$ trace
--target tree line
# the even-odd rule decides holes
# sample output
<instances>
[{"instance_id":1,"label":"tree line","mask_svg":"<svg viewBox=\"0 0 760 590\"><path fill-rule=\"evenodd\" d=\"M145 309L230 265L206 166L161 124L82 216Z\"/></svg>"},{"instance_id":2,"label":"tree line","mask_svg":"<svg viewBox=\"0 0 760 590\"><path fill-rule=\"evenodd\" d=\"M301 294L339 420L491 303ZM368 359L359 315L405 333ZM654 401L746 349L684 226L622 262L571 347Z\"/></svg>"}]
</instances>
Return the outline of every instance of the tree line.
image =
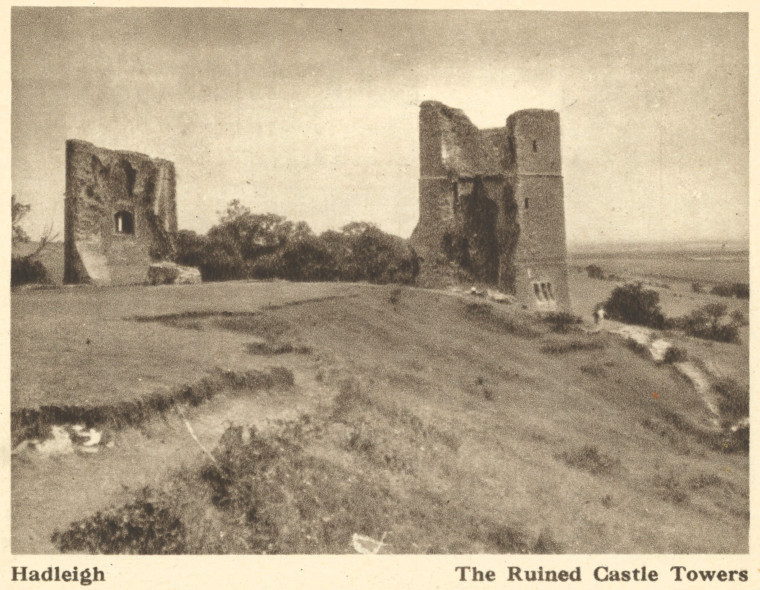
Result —
<instances>
[{"instance_id":1,"label":"tree line","mask_svg":"<svg viewBox=\"0 0 760 590\"><path fill-rule=\"evenodd\" d=\"M285 279L295 281L368 281L374 283L413 283L419 271L418 259L413 249L402 238L385 233L371 223L353 222L346 225L339 231L329 230L317 235L304 221L294 222L275 214L256 214L237 200L230 202L217 223L204 236L189 230L179 231L176 242L176 262L183 265L199 267L203 281L218 281L240 279Z\"/></svg>"}]
</instances>

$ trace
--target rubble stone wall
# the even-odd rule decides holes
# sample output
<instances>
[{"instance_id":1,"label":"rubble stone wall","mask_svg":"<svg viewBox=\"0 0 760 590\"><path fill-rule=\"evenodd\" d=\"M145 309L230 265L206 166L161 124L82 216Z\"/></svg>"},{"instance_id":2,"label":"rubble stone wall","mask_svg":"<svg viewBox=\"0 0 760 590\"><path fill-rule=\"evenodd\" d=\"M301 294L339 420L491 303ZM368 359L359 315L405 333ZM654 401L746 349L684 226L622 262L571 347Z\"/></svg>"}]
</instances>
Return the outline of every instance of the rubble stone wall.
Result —
<instances>
[{"instance_id":1,"label":"rubble stone wall","mask_svg":"<svg viewBox=\"0 0 760 590\"><path fill-rule=\"evenodd\" d=\"M177 229L175 184L176 180L174 166L170 161L152 158L140 153L99 148L88 142L70 139L66 144L65 242L65 261L64 282L69 283L92 283L98 285L143 283L146 279L148 267L152 261L172 258L174 250L174 239Z\"/></svg>"}]
</instances>

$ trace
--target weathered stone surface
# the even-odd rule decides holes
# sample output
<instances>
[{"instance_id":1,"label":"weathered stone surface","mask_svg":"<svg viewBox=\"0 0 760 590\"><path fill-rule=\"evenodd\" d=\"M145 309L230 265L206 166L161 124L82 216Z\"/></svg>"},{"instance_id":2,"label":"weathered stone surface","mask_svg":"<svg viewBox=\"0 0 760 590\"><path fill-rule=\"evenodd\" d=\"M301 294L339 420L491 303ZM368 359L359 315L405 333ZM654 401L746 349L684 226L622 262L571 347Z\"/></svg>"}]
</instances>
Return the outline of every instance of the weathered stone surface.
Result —
<instances>
[{"instance_id":1,"label":"weathered stone surface","mask_svg":"<svg viewBox=\"0 0 760 590\"><path fill-rule=\"evenodd\" d=\"M422 271L452 263L466 271L473 280L490 284L535 309L570 309L567 277L563 184L561 169L559 116L556 112L536 109L519 111L508 118L505 127L481 130L474 126L462 111L433 101L422 102L420 114L420 218L411 238L411 244L422 259Z\"/></svg>"},{"instance_id":2,"label":"weathered stone surface","mask_svg":"<svg viewBox=\"0 0 760 590\"><path fill-rule=\"evenodd\" d=\"M178 264L170 262L162 262L160 263L151 263L148 269L148 282L152 285L175 284L197 284L202 282L200 272L197 268L178 265Z\"/></svg>"},{"instance_id":3,"label":"weathered stone surface","mask_svg":"<svg viewBox=\"0 0 760 590\"><path fill-rule=\"evenodd\" d=\"M65 258L64 282L69 283L92 283L98 285L141 283L149 265L153 261L171 258L174 250L174 237L177 231L174 164L166 160L157 159L135 152L108 150L80 140L68 140L66 144Z\"/></svg>"}]
</instances>

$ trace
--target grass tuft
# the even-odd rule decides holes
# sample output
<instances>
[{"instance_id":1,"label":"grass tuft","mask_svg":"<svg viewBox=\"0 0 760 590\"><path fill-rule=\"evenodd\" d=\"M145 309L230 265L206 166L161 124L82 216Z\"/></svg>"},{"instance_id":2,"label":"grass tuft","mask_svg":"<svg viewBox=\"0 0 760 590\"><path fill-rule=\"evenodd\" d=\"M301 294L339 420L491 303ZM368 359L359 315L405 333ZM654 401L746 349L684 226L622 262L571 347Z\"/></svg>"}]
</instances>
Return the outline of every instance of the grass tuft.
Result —
<instances>
[{"instance_id":1,"label":"grass tuft","mask_svg":"<svg viewBox=\"0 0 760 590\"><path fill-rule=\"evenodd\" d=\"M678 505L683 505L689 503L690 497L679 478L672 473L665 477L658 475L654 477L653 484L660 489L660 493L662 498L671 503Z\"/></svg>"},{"instance_id":2,"label":"grass tuft","mask_svg":"<svg viewBox=\"0 0 760 590\"><path fill-rule=\"evenodd\" d=\"M549 341L542 345L540 349L542 353L555 355L559 355L573 352L595 350L602 350L607 346L602 342L592 340L590 341L575 339L568 341Z\"/></svg>"},{"instance_id":3,"label":"grass tuft","mask_svg":"<svg viewBox=\"0 0 760 590\"><path fill-rule=\"evenodd\" d=\"M311 354L312 348L308 346L296 345L289 342L281 342L271 343L263 341L255 341L247 344L246 349L248 353L258 355L302 354Z\"/></svg>"},{"instance_id":4,"label":"grass tuft","mask_svg":"<svg viewBox=\"0 0 760 590\"><path fill-rule=\"evenodd\" d=\"M487 538L489 542L499 553L508 554L556 554L563 553L562 546L556 541L548 528L543 529L534 541L524 527L518 524L500 524L491 528Z\"/></svg>"},{"instance_id":5,"label":"grass tuft","mask_svg":"<svg viewBox=\"0 0 760 590\"><path fill-rule=\"evenodd\" d=\"M601 453L596 446L590 445L586 445L579 449L573 452L565 452L558 457L571 467L591 473L593 475L609 475L620 472L621 466L620 461Z\"/></svg>"},{"instance_id":6,"label":"grass tuft","mask_svg":"<svg viewBox=\"0 0 760 590\"><path fill-rule=\"evenodd\" d=\"M580 371L583 373L592 377L599 378L605 377L607 374L604 368L597 364L587 364L580 366Z\"/></svg>"}]
</instances>

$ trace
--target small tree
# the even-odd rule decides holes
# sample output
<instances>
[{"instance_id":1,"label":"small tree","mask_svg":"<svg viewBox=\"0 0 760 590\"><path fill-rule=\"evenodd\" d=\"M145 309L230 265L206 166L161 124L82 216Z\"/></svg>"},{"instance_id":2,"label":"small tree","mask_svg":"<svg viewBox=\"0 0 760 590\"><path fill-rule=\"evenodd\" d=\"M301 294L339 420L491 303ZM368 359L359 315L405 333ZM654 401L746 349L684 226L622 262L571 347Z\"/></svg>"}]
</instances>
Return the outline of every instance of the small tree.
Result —
<instances>
[{"instance_id":1,"label":"small tree","mask_svg":"<svg viewBox=\"0 0 760 590\"><path fill-rule=\"evenodd\" d=\"M41 261L35 259L44 249L50 240L55 239L55 236L51 237L52 233L52 225L46 228L34 252L24 256L12 256L11 265L11 286L16 286L27 284L39 283L43 284L51 282L47 269ZM12 245L29 242L30 238L26 232L21 226L21 221L30 210L32 206L19 202L12 194Z\"/></svg>"},{"instance_id":2,"label":"small tree","mask_svg":"<svg viewBox=\"0 0 760 590\"><path fill-rule=\"evenodd\" d=\"M30 239L28 235L20 225L21 221L30 210L31 206L27 204L23 204L18 201L15 195L12 195L12 243L14 244L28 242Z\"/></svg>"}]
</instances>

